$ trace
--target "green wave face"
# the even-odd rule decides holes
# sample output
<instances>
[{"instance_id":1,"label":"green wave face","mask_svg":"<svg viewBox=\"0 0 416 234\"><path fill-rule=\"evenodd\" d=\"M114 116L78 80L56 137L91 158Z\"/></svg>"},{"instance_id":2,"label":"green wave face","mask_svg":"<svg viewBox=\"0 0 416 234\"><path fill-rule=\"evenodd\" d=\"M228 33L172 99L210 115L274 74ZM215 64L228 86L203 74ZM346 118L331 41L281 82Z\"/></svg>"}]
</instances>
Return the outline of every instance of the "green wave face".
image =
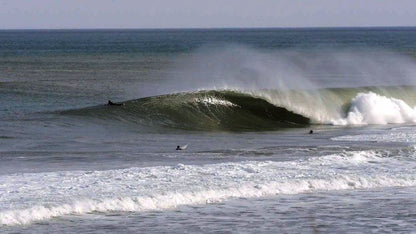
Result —
<instances>
[{"instance_id":1,"label":"green wave face","mask_svg":"<svg viewBox=\"0 0 416 234\"><path fill-rule=\"evenodd\" d=\"M63 112L66 114L79 115L108 120L115 120L132 123L159 125L172 128L176 128L190 130L217 130L246 131L269 130L292 127L301 127L309 124L310 120L306 117L288 110L283 107L276 106L259 97L232 91L201 91L197 92L173 94L144 98L125 102L123 106L101 106Z\"/></svg>"},{"instance_id":2,"label":"green wave face","mask_svg":"<svg viewBox=\"0 0 416 234\"><path fill-rule=\"evenodd\" d=\"M99 106L62 112L66 114L90 117L96 119L102 119L108 121L119 121L149 126L160 126L177 129L194 130L258 131L282 129L282 128L305 127L311 124L330 124L333 120L345 117L350 107L350 102L358 93L373 92L391 97L402 99L408 103L414 105L416 99L413 87L365 87L363 88L355 88L285 91L268 90L246 91L214 90L171 94L126 101L123 106Z\"/></svg>"}]
</instances>

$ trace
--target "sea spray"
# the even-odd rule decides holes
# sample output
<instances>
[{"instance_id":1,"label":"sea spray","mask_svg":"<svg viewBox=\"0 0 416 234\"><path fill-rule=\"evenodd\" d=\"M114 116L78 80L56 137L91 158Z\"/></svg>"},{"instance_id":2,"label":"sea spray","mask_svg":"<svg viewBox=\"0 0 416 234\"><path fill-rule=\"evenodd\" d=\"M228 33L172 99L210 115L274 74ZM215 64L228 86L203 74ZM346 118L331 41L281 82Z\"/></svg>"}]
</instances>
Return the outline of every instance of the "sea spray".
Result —
<instances>
[{"instance_id":1,"label":"sea spray","mask_svg":"<svg viewBox=\"0 0 416 234\"><path fill-rule=\"evenodd\" d=\"M379 95L370 91L369 93L359 93L356 97L352 99L350 108L347 114L347 118L335 120L332 122L337 125L345 125L350 124L354 125L371 124L391 124L412 123L416 123L416 107L411 107L402 100Z\"/></svg>"},{"instance_id":2,"label":"sea spray","mask_svg":"<svg viewBox=\"0 0 416 234\"><path fill-rule=\"evenodd\" d=\"M352 120L359 117L349 113L349 107L353 98L360 92L373 92L387 97L403 100L408 106L416 105L415 89L403 88L399 87L415 87L414 75L416 71L416 66L413 59L408 56L381 49L371 49L359 50L351 48L324 48L320 47L304 49L294 48L267 50L239 44L204 45L188 53L178 56L172 66L167 78L158 87L153 93L158 94L190 93L198 91L217 91L230 90L258 97L276 106L280 107L309 119L311 123L343 125L350 124L371 124L402 123L413 122L408 118L398 121L389 120L385 121L377 120ZM220 124L207 124L212 129L227 129ZM246 122L241 126L249 126L254 123ZM254 130L257 126L247 127ZM268 129L277 129L273 127Z\"/></svg>"},{"instance_id":3,"label":"sea spray","mask_svg":"<svg viewBox=\"0 0 416 234\"><path fill-rule=\"evenodd\" d=\"M231 44L205 46L177 57L165 80L158 85L158 90L154 90L154 95L201 90L217 90L221 89L254 90L270 89L277 90L309 90L342 87L358 87L371 86L375 87L390 86L415 85L414 75L416 71L416 66L413 59L405 55L379 49L370 49L360 50L349 48L314 48L304 49L298 48L266 50L245 45Z\"/></svg>"}]
</instances>

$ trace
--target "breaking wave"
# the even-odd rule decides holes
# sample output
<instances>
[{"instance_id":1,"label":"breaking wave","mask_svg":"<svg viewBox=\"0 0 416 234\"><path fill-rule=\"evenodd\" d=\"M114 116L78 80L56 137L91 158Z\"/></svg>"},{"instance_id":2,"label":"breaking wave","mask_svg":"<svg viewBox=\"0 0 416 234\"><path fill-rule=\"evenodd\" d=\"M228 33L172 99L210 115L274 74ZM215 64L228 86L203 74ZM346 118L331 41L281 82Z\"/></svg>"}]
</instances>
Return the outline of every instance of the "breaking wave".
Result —
<instances>
[{"instance_id":1,"label":"breaking wave","mask_svg":"<svg viewBox=\"0 0 416 234\"><path fill-rule=\"evenodd\" d=\"M203 91L173 94L151 97L128 101L124 102L124 106L102 106L64 112L66 113L104 119L110 119L129 122L160 125L175 128L197 130L265 130L290 127L295 127L304 126L310 123L310 119L304 115L296 113L283 106L274 105L262 97L246 93L227 90L217 91L214 90L210 91Z\"/></svg>"},{"instance_id":2,"label":"breaking wave","mask_svg":"<svg viewBox=\"0 0 416 234\"><path fill-rule=\"evenodd\" d=\"M269 90L207 90L162 95L126 101L123 106L99 106L62 112L62 113L108 120L114 120L144 124L160 125L166 127L190 130L231 130L241 131L272 130L281 128L304 127L313 124L348 125L383 124L416 123L416 110L414 106L416 99L416 93L413 87L407 86L405 87L374 87L308 90L291 90L287 91Z\"/></svg>"},{"instance_id":3,"label":"breaking wave","mask_svg":"<svg viewBox=\"0 0 416 234\"><path fill-rule=\"evenodd\" d=\"M369 93L359 93L352 101L348 112L346 118L334 121L334 124L339 124L343 125L350 124L360 125L365 124L393 124L412 123L416 123L416 107L412 107L402 100L379 95L370 91Z\"/></svg>"}]
</instances>

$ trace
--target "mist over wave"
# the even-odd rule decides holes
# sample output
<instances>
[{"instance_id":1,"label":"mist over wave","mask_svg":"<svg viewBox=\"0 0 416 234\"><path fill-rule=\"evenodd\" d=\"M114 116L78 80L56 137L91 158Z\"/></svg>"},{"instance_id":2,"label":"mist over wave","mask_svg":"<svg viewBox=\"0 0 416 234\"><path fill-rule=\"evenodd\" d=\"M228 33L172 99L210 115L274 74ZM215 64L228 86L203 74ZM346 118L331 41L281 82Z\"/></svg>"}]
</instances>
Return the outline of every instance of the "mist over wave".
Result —
<instances>
[{"instance_id":1,"label":"mist over wave","mask_svg":"<svg viewBox=\"0 0 416 234\"><path fill-rule=\"evenodd\" d=\"M166 82L159 87L156 94L165 94L177 92L201 90L224 89L252 90L267 89L283 90L290 89L301 90L325 88L346 87L381 86L415 85L416 63L413 57L388 51L372 49L363 50L344 48L322 48L304 49L298 48L266 50L239 45L223 45L221 46L207 46L188 54L177 57Z\"/></svg>"},{"instance_id":2,"label":"mist over wave","mask_svg":"<svg viewBox=\"0 0 416 234\"><path fill-rule=\"evenodd\" d=\"M177 97L194 96L195 103L205 103L205 108L192 106L195 111L194 119L178 119L170 114L161 114L156 117L166 116L166 126L173 122L176 127L182 125L195 129L274 129L277 125L268 122L280 122L300 124L324 124L347 125L409 123L415 123L414 105L416 105L415 92L415 84L416 64L414 58L405 55L378 49L361 50L345 48L322 48L304 49L296 48L273 50L263 50L240 45L211 45L199 49L191 53L178 56L166 78L156 89L148 89L149 96L159 95L159 101L172 104L167 97L175 100L178 113L190 109L189 100L179 108ZM271 105L267 110L245 113L238 113L247 121L239 122L239 126L228 126L226 119L238 118L228 112L223 112L226 108L235 114L237 109L246 110L241 102L236 103L223 93L230 91L243 96L248 95L250 99L256 99ZM268 110L276 108L284 109L286 113L297 115L309 120L303 121L291 120L281 116L267 117ZM205 121L207 126L196 126L191 123ZM267 119L268 124L263 124L263 119ZM214 96L212 91L217 91ZM154 113L160 113L157 109Z\"/></svg>"}]
</instances>

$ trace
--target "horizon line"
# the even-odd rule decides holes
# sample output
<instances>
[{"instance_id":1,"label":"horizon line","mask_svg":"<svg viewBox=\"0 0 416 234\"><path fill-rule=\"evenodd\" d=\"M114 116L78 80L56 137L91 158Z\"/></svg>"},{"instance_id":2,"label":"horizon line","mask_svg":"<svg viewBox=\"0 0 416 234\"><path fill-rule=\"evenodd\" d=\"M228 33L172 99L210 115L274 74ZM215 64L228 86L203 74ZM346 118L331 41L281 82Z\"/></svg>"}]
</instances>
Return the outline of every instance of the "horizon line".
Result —
<instances>
[{"instance_id":1,"label":"horizon line","mask_svg":"<svg viewBox=\"0 0 416 234\"><path fill-rule=\"evenodd\" d=\"M45 31L49 30L53 31L54 30L221 30L244 29L280 29L284 30L293 29L371 29L371 28L375 29L380 28L378 29L389 28L416 28L416 26L309 26L305 27L167 27L165 28L161 27L157 27L151 28L153 27L137 28L127 28L129 27L123 28L102 27L92 28L94 27L88 28L8 28L0 29L0 31L6 31L11 30L9 31L30 30L45 30Z\"/></svg>"}]
</instances>

